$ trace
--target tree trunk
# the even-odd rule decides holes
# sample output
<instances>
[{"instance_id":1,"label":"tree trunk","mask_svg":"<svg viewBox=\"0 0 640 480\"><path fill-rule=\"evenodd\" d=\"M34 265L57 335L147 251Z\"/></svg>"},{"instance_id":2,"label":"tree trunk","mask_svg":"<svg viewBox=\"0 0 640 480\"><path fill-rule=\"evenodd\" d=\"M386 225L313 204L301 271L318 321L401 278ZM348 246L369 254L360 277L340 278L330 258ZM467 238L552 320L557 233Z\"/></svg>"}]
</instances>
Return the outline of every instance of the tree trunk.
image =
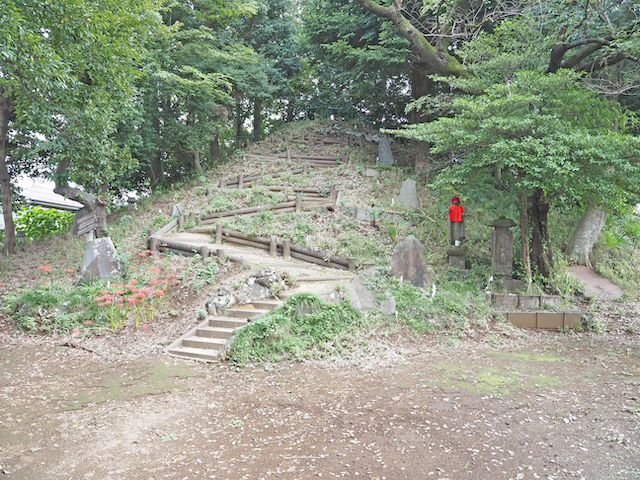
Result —
<instances>
[{"instance_id":1,"label":"tree trunk","mask_svg":"<svg viewBox=\"0 0 640 480\"><path fill-rule=\"evenodd\" d=\"M568 258L577 264L586 266L592 268L589 257L594 244L605 223L607 215L603 209L597 206L590 205L577 226L570 240L565 252Z\"/></svg>"},{"instance_id":2,"label":"tree trunk","mask_svg":"<svg viewBox=\"0 0 640 480\"><path fill-rule=\"evenodd\" d=\"M253 126L254 130L253 137L254 142L258 142L261 140L262 132L262 109L263 105L261 99L256 99L254 105L254 117Z\"/></svg>"},{"instance_id":3,"label":"tree trunk","mask_svg":"<svg viewBox=\"0 0 640 480\"><path fill-rule=\"evenodd\" d=\"M242 131L242 113L241 103L239 97L236 100L236 108L235 123L234 127L236 140L236 148L242 148L242 139L240 138Z\"/></svg>"},{"instance_id":4,"label":"tree trunk","mask_svg":"<svg viewBox=\"0 0 640 480\"><path fill-rule=\"evenodd\" d=\"M519 197L521 203L519 223L521 232L521 239L522 259L525 270L525 273L528 287L532 282L532 275L531 262L528 243L529 239L527 211L528 207L527 202L527 196L522 192Z\"/></svg>"},{"instance_id":5,"label":"tree trunk","mask_svg":"<svg viewBox=\"0 0 640 480\"><path fill-rule=\"evenodd\" d=\"M2 205L5 228L5 233L3 254L6 256L12 255L15 251L15 229L13 220L13 216L11 188L11 180L6 161L6 150L9 121L13 110L11 99L2 95L3 91L0 91L0 189L2 200Z\"/></svg>"},{"instance_id":6,"label":"tree trunk","mask_svg":"<svg viewBox=\"0 0 640 480\"><path fill-rule=\"evenodd\" d=\"M71 187L65 179L65 176L69 166L68 161L64 160L57 163L54 179L55 183L54 192L72 200L76 201L82 204L87 210L96 214L97 221L96 234L96 238L107 236L106 209L108 203L103 197L94 195L74 187Z\"/></svg>"},{"instance_id":7,"label":"tree trunk","mask_svg":"<svg viewBox=\"0 0 640 480\"><path fill-rule=\"evenodd\" d=\"M210 143L210 154L214 162L220 159L221 158L221 154L219 140L219 136L220 135L216 134Z\"/></svg>"},{"instance_id":8,"label":"tree trunk","mask_svg":"<svg viewBox=\"0 0 640 480\"><path fill-rule=\"evenodd\" d=\"M192 152L194 161L194 165L195 169L198 173L203 173L204 171L201 165L200 157L200 153L198 149L193 147Z\"/></svg>"},{"instance_id":9,"label":"tree trunk","mask_svg":"<svg viewBox=\"0 0 640 480\"><path fill-rule=\"evenodd\" d=\"M547 224L548 213L550 205L545 199L542 190L536 190L534 194L530 197L529 208L529 220L531 227L531 231L530 254L532 267L535 267L537 273L545 278L549 278L554 264L552 250Z\"/></svg>"},{"instance_id":10,"label":"tree trunk","mask_svg":"<svg viewBox=\"0 0 640 480\"><path fill-rule=\"evenodd\" d=\"M151 163L149 172L152 185L153 185L162 181L164 177L163 158L163 154L162 149L159 148L156 153L156 154ZM160 120L157 116L152 119L152 123L154 130L159 137L160 134Z\"/></svg>"}]
</instances>

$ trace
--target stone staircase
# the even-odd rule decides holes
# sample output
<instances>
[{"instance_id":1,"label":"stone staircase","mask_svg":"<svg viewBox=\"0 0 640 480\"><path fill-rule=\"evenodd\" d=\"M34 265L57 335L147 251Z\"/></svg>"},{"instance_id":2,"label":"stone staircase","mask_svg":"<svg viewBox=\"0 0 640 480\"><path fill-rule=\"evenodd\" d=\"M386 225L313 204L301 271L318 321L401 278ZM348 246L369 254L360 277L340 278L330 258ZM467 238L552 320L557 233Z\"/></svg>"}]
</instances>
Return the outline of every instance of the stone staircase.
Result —
<instances>
[{"instance_id":1,"label":"stone staircase","mask_svg":"<svg viewBox=\"0 0 640 480\"><path fill-rule=\"evenodd\" d=\"M242 327L252 320L282 305L281 301L269 299L255 301L233 308L225 309L223 316L208 316L205 320L172 343L165 351L171 356L179 358L209 362L214 362L224 358L230 346L232 337L235 330Z\"/></svg>"}]
</instances>

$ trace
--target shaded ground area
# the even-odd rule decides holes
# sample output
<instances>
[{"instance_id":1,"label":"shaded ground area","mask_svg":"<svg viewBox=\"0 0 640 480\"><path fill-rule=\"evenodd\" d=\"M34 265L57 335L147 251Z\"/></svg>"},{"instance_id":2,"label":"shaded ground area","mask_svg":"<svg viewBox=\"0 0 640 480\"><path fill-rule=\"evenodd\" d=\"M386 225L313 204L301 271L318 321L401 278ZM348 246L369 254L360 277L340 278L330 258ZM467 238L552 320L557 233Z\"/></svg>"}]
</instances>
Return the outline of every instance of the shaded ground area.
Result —
<instances>
[{"instance_id":1,"label":"shaded ground area","mask_svg":"<svg viewBox=\"0 0 640 480\"><path fill-rule=\"evenodd\" d=\"M637 334L614 331L601 334L587 333L565 334L533 333L522 336L487 337L487 341L438 343L425 336L391 344L380 340L348 359L320 360L303 363L236 368L178 361L156 354L139 357L99 356L81 348L67 348L50 343L4 346L0 349L0 469L9 479L252 479L271 478L294 479L322 478L415 479L534 479L539 478L640 479L640 354Z\"/></svg>"},{"instance_id":2,"label":"shaded ground area","mask_svg":"<svg viewBox=\"0 0 640 480\"><path fill-rule=\"evenodd\" d=\"M625 293L622 289L598 273L585 266L573 265L568 268L570 275L575 279L584 284L584 293L587 298L612 299L618 299Z\"/></svg>"}]
</instances>

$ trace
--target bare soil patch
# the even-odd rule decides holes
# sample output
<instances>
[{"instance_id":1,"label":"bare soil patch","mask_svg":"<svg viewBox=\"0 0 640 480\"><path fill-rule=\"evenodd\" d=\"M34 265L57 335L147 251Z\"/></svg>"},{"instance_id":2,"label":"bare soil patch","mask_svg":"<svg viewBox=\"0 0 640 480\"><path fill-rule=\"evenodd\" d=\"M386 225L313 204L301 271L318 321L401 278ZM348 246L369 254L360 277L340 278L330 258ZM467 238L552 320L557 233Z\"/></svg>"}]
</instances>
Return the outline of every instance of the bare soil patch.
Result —
<instances>
[{"instance_id":1,"label":"bare soil patch","mask_svg":"<svg viewBox=\"0 0 640 480\"><path fill-rule=\"evenodd\" d=\"M610 304L604 333L493 335L474 342L423 337L404 339L373 339L370 349L355 351L350 357L296 364L260 365L237 369L225 364L213 365L175 361L143 341L136 350L136 335L155 335L148 331L138 331L126 342L113 338L89 339L45 338L5 332L0 339L0 470L10 479L262 479L359 478L382 479L534 479L539 478L640 479L640 354L638 333L632 330L638 309ZM76 347L63 346L69 339Z\"/></svg>"}]
</instances>

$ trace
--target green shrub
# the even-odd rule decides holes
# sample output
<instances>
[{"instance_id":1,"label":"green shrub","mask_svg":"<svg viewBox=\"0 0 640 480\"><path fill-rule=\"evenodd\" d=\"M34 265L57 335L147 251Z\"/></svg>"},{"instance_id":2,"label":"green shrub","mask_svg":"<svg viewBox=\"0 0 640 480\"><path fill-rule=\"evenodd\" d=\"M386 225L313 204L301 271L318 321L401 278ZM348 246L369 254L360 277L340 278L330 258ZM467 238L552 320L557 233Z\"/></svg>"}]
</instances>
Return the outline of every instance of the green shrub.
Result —
<instances>
[{"instance_id":1,"label":"green shrub","mask_svg":"<svg viewBox=\"0 0 640 480\"><path fill-rule=\"evenodd\" d=\"M311 294L297 294L290 297L283 306L258 319L253 321L238 331L231 348L231 362L243 366L250 362L274 362L286 359L297 361L315 356L320 357L339 352L352 343L350 334L354 332L361 318L360 313L348 304L327 304Z\"/></svg>"},{"instance_id":2,"label":"green shrub","mask_svg":"<svg viewBox=\"0 0 640 480\"><path fill-rule=\"evenodd\" d=\"M32 240L38 240L53 233L68 231L74 218L74 213L60 210L43 208L39 206L33 206L21 211L16 217L15 226L16 224L16 230L20 230L25 232L27 239Z\"/></svg>"}]
</instances>

